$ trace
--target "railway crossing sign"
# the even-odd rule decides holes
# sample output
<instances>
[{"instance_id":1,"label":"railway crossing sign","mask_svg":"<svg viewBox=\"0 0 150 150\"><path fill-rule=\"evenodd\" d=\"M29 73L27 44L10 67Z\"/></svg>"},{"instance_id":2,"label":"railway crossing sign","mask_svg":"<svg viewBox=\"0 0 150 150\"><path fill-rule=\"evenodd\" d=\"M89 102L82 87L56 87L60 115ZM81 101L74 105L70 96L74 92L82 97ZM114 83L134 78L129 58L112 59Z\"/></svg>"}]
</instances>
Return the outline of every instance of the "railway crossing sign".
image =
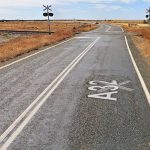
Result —
<instances>
[{"instance_id":1,"label":"railway crossing sign","mask_svg":"<svg viewBox=\"0 0 150 150\"><path fill-rule=\"evenodd\" d=\"M50 5L46 5L48 6L43 5L44 8L43 11L49 10L51 11L53 10L49 8L53 7Z\"/></svg>"},{"instance_id":2,"label":"railway crossing sign","mask_svg":"<svg viewBox=\"0 0 150 150\"><path fill-rule=\"evenodd\" d=\"M53 17L54 14L48 11L52 11L51 7L53 6L49 5L46 5L48 6L43 5L44 8L43 11L47 11L43 13L44 18L45 17L48 17L48 23L49 34L51 34L51 32L50 29L51 31L50 26L50 18L49 17Z\"/></svg>"},{"instance_id":3,"label":"railway crossing sign","mask_svg":"<svg viewBox=\"0 0 150 150\"><path fill-rule=\"evenodd\" d=\"M149 13L150 12L150 8L145 10L148 12L146 13Z\"/></svg>"},{"instance_id":4,"label":"railway crossing sign","mask_svg":"<svg viewBox=\"0 0 150 150\"><path fill-rule=\"evenodd\" d=\"M150 19L150 6L149 9L146 9L146 13L148 13L148 15L146 15L146 19L147 17L149 21Z\"/></svg>"}]
</instances>

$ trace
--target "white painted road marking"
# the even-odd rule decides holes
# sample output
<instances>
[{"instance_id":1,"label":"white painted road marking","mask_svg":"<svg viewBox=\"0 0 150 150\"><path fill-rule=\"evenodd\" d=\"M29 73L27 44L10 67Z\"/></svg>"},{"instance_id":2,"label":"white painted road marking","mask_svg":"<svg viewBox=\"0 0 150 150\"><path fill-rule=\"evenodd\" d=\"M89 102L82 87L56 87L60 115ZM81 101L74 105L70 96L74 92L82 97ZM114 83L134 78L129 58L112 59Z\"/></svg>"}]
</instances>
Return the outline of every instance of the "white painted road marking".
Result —
<instances>
[{"instance_id":1,"label":"white painted road marking","mask_svg":"<svg viewBox=\"0 0 150 150\"><path fill-rule=\"evenodd\" d=\"M109 32L109 31L111 28L111 26L109 26L107 30L104 32Z\"/></svg>"},{"instance_id":2,"label":"white painted road marking","mask_svg":"<svg viewBox=\"0 0 150 150\"><path fill-rule=\"evenodd\" d=\"M125 85L131 82L132 81L125 81L118 84L116 81L116 83L112 83L101 81L100 80L101 83L106 84L106 85L112 87L110 86L114 86L118 87L118 89L126 90L127 91L132 92L133 90L133 89L122 86ZM102 89L103 91L106 90L108 89L103 89L105 90Z\"/></svg>"},{"instance_id":3,"label":"white painted road marking","mask_svg":"<svg viewBox=\"0 0 150 150\"><path fill-rule=\"evenodd\" d=\"M99 93L93 94L88 95L89 98L102 99L107 100L118 101L116 100L118 99L111 96L118 93L117 89L118 91L118 86L115 85L119 85L117 83L117 81L113 80L114 81L110 82L110 84L103 86L99 86L98 84L102 82L100 81L97 82L97 83L94 81L90 81L89 84L92 85L92 86L88 88L88 89L92 91L96 91ZM105 92L100 92L101 89L105 91L109 90L111 91ZM94 83L94 87L93 85Z\"/></svg>"},{"instance_id":4,"label":"white painted road marking","mask_svg":"<svg viewBox=\"0 0 150 150\"><path fill-rule=\"evenodd\" d=\"M99 37L94 37L86 36L88 37L84 36L82 37L75 37L75 39L91 39L95 38L94 39Z\"/></svg>"},{"instance_id":5,"label":"white painted road marking","mask_svg":"<svg viewBox=\"0 0 150 150\"><path fill-rule=\"evenodd\" d=\"M94 94L88 95L88 97L93 98L101 99L112 100L116 101L118 99L116 98L111 97L113 96L111 95L116 94L118 93L118 89L120 89L125 90L130 92L134 90L133 89L122 86L125 85L131 82L129 81L125 81L118 84L116 80L111 81L113 82L97 81L90 81L89 84L92 85L92 86L88 88L90 91L97 91L98 93L99 94ZM101 84L103 85L98 85ZM109 92L106 92L107 91Z\"/></svg>"},{"instance_id":6,"label":"white painted road marking","mask_svg":"<svg viewBox=\"0 0 150 150\"><path fill-rule=\"evenodd\" d=\"M50 49L58 46L65 43L74 39L75 38L71 38L71 39L64 41L55 45L42 50L40 50L40 51L25 57L21 59L20 59L8 64L1 67L0 66L0 70L4 69L5 68L13 65L17 63L27 59L31 57L46 51Z\"/></svg>"},{"instance_id":7,"label":"white painted road marking","mask_svg":"<svg viewBox=\"0 0 150 150\"><path fill-rule=\"evenodd\" d=\"M135 61L133 56L131 52L131 50L128 43L127 38L125 35L125 41L129 54L134 67L139 79L142 86L144 92L148 101L148 102L150 106L150 94L147 87L141 74Z\"/></svg>"},{"instance_id":8,"label":"white painted road marking","mask_svg":"<svg viewBox=\"0 0 150 150\"><path fill-rule=\"evenodd\" d=\"M117 98L113 98L112 96L113 94L117 94L118 92L119 91L115 91L113 92L109 92L94 94L88 95L89 98L102 99L106 100L117 101Z\"/></svg>"},{"instance_id":9,"label":"white painted road marking","mask_svg":"<svg viewBox=\"0 0 150 150\"><path fill-rule=\"evenodd\" d=\"M122 31L123 33L124 31L124 30L120 25L120 27Z\"/></svg>"},{"instance_id":10,"label":"white painted road marking","mask_svg":"<svg viewBox=\"0 0 150 150\"><path fill-rule=\"evenodd\" d=\"M122 31L111 31L109 30L113 27L112 26L108 26L110 27L104 32L124 32L123 28L119 26Z\"/></svg>"},{"instance_id":11,"label":"white painted road marking","mask_svg":"<svg viewBox=\"0 0 150 150\"><path fill-rule=\"evenodd\" d=\"M2 144L0 149L5 150L9 147L9 146L16 138L24 128L38 111L41 107L46 101L49 97L59 85L70 72L79 62L86 54L86 53L90 51L93 46L97 43L100 38L101 37L97 38L95 38L97 39L93 42L80 54L63 70L49 86L43 91L23 113L15 120L12 124L0 137L0 143ZM7 138L6 140L5 142L5 138ZM6 136L10 135L9 136L9 137ZM27 115L29 116L26 116Z\"/></svg>"}]
</instances>

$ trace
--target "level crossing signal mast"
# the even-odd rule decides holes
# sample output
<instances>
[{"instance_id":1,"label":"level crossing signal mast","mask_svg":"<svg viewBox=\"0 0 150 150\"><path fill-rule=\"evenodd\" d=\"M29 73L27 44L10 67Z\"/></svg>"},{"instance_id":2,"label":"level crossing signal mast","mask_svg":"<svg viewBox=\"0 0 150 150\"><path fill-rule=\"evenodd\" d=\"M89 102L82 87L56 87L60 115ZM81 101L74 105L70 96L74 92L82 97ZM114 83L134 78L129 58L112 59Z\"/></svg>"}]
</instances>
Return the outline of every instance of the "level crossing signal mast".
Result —
<instances>
[{"instance_id":1,"label":"level crossing signal mast","mask_svg":"<svg viewBox=\"0 0 150 150\"><path fill-rule=\"evenodd\" d=\"M149 9L146 9L146 13L149 15L146 15L146 18L148 18L148 23L150 23L150 6Z\"/></svg>"},{"instance_id":2,"label":"level crossing signal mast","mask_svg":"<svg viewBox=\"0 0 150 150\"><path fill-rule=\"evenodd\" d=\"M43 15L44 17L48 17L48 26L49 34L51 34L50 23L50 17L53 17L54 14L51 12L49 11L52 11L51 7L53 6L49 5L46 5L48 6L43 5L44 9L42 10L44 11ZM45 13L45 11L46 11L46 12Z\"/></svg>"}]
</instances>

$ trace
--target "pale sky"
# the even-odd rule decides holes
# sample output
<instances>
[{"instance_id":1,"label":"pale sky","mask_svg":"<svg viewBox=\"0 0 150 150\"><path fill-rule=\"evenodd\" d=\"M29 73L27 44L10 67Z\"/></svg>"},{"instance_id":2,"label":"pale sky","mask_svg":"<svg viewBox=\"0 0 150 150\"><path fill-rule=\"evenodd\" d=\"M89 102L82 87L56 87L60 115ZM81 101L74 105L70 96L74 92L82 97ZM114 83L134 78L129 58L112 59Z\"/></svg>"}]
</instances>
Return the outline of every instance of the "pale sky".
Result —
<instances>
[{"instance_id":1,"label":"pale sky","mask_svg":"<svg viewBox=\"0 0 150 150\"><path fill-rule=\"evenodd\" d=\"M146 8L150 7L150 0L110 0L106 1L102 0L0 0L0 19L47 19L42 16L43 12L43 6L41 5L52 5L52 9L55 16L51 19L100 19L98 20L107 19L147 19L145 18L146 12Z\"/></svg>"}]
</instances>

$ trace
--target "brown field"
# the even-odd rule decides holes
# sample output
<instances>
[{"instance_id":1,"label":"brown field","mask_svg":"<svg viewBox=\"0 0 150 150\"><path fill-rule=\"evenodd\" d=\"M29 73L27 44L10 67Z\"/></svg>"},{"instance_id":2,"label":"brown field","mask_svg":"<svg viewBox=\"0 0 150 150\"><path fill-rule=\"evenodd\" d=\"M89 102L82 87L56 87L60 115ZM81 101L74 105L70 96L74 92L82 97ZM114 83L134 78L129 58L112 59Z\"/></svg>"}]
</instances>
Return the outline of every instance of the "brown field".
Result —
<instances>
[{"instance_id":1,"label":"brown field","mask_svg":"<svg viewBox=\"0 0 150 150\"><path fill-rule=\"evenodd\" d=\"M126 23L119 23L118 25L122 26L124 29L126 31L130 33L131 33L133 41L139 50L142 55L143 56L147 59L149 64L150 64L150 26L145 24L136 24L138 25L131 27L133 26L130 26Z\"/></svg>"},{"instance_id":2,"label":"brown field","mask_svg":"<svg viewBox=\"0 0 150 150\"><path fill-rule=\"evenodd\" d=\"M50 35L46 34L30 35L22 35L18 37L10 38L10 39L0 43L0 62L6 61L10 59L29 52L33 50L36 50L41 47L53 44L60 41L64 40L75 35L76 32L84 32L92 30L97 28L97 26L93 24L70 23L69 23L55 22L54 21L51 25L51 30L56 32ZM3 22L5 23L0 23L0 29L3 30L10 30L25 31L29 30L36 31L46 31L48 30L47 23L45 22Z\"/></svg>"},{"instance_id":3,"label":"brown field","mask_svg":"<svg viewBox=\"0 0 150 150\"><path fill-rule=\"evenodd\" d=\"M0 30L10 30L25 31L48 31L48 25L46 21L36 21L38 22L30 21L15 21L13 22L0 22ZM68 22L51 22L51 30L55 32L59 30L65 29L67 29L65 28L70 29L75 26L76 27L80 26L82 24L79 22L74 23Z\"/></svg>"},{"instance_id":4,"label":"brown field","mask_svg":"<svg viewBox=\"0 0 150 150\"><path fill-rule=\"evenodd\" d=\"M144 27L140 26L134 27L123 26L125 30L131 33L134 33L134 36L132 37L134 42L140 51L143 56L147 58L150 58L150 27L146 27L142 26Z\"/></svg>"},{"instance_id":5,"label":"brown field","mask_svg":"<svg viewBox=\"0 0 150 150\"><path fill-rule=\"evenodd\" d=\"M125 24L131 23L144 24L146 22L143 20L107 20L109 21L104 21L104 23L119 23L124 24L127 23Z\"/></svg>"}]
</instances>

